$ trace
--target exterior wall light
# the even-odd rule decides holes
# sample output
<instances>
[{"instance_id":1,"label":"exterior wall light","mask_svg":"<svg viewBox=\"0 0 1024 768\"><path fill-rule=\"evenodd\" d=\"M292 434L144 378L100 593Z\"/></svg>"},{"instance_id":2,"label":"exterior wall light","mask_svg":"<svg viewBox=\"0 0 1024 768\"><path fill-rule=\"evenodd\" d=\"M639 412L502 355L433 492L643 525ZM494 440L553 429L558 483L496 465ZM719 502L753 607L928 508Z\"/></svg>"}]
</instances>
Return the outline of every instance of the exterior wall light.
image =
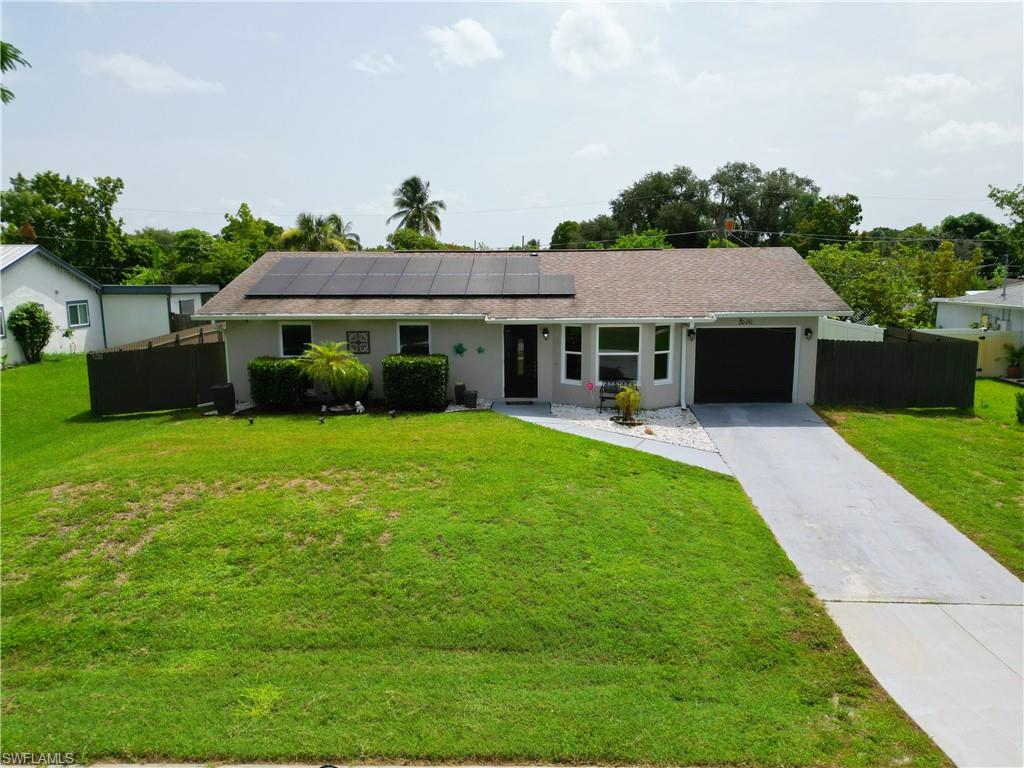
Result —
<instances>
[{"instance_id":1,"label":"exterior wall light","mask_svg":"<svg viewBox=\"0 0 1024 768\"><path fill-rule=\"evenodd\" d=\"M811 339L813 335L813 331L811 328L807 327L804 330L804 334L805 338L809 340Z\"/></svg>"},{"instance_id":2,"label":"exterior wall light","mask_svg":"<svg viewBox=\"0 0 1024 768\"><path fill-rule=\"evenodd\" d=\"M545 326L542 330L542 336L545 341L549 338L549 329Z\"/></svg>"},{"instance_id":3,"label":"exterior wall light","mask_svg":"<svg viewBox=\"0 0 1024 768\"><path fill-rule=\"evenodd\" d=\"M691 328L690 327L687 331L687 336L688 340L692 341L696 338L696 333L695 329Z\"/></svg>"}]
</instances>

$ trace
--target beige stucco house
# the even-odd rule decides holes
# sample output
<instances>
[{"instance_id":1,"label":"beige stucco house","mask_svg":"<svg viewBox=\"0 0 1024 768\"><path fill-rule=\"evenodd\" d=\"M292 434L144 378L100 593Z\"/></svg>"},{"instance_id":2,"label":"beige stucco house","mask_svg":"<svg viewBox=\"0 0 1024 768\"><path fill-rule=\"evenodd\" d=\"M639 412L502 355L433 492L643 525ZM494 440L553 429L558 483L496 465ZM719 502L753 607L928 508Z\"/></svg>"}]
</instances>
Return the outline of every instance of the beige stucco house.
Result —
<instances>
[{"instance_id":1,"label":"beige stucco house","mask_svg":"<svg viewBox=\"0 0 1024 768\"><path fill-rule=\"evenodd\" d=\"M194 315L226 324L227 371L240 400L249 399L247 361L258 356L296 356L311 342L343 341L371 367L378 398L381 358L391 353L444 353L450 359L450 384L460 381L486 399L543 400L594 406L602 380L637 380L645 408L704 402L779 401L813 402L818 324L820 317L849 315L849 309L792 248L783 248L541 251L531 255L500 252L365 252L352 254L275 252L265 254Z\"/></svg>"}]
</instances>

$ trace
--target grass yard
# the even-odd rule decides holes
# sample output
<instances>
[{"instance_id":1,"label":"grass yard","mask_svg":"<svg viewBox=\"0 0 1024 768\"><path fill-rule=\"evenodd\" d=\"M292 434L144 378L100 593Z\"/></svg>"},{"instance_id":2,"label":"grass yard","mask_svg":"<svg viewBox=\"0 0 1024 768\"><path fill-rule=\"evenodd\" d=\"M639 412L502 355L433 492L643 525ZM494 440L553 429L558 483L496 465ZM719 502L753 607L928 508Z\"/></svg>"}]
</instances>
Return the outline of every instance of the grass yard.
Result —
<instances>
[{"instance_id":1,"label":"grass yard","mask_svg":"<svg viewBox=\"0 0 1024 768\"><path fill-rule=\"evenodd\" d=\"M862 409L820 408L819 412L848 442L1018 576L1024 578L1024 430L1016 423L1014 395L1022 389L996 380L979 380L976 386L974 415L947 409L909 409L897 412Z\"/></svg>"},{"instance_id":2,"label":"grass yard","mask_svg":"<svg viewBox=\"0 0 1024 768\"><path fill-rule=\"evenodd\" d=\"M88 413L84 361L79 356L2 373L3 527L3 751L74 751L79 759L306 761L342 760L525 761L727 765L931 766L949 763L870 677L798 576L736 483L730 478L486 413L333 419L321 426L310 416L263 416L255 422L172 413L97 420Z\"/></svg>"}]
</instances>

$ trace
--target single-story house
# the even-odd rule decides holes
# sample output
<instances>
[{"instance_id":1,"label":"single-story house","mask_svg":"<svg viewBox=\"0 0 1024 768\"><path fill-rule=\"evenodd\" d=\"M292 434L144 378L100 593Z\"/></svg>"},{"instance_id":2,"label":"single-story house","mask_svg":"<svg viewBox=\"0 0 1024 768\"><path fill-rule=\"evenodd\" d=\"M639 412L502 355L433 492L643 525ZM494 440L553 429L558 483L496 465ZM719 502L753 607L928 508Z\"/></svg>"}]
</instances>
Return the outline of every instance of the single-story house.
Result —
<instances>
[{"instance_id":1,"label":"single-story house","mask_svg":"<svg viewBox=\"0 0 1024 768\"><path fill-rule=\"evenodd\" d=\"M931 299L936 306L936 321L934 329L922 329L929 333L966 339L978 342L977 375L982 376L1002 376L1006 374L1005 345L1021 346L1024 342L1024 280L1008 280L1005 286L983 291L970 291L963 295L955 297Z\"/></svg>"},{"instance_id":2,"label":"single-story house","mask_svg":"<svg viewBox=\"0 0 1024 768\"><path fill-rule=\"evenodd\" d=\"M309 342L343 341L371 367L375 396L381 396L380 359L391 353L444 353L450 360L450 387L458 380L484 398L537 400L596 405L601 380L636 380L642 390L644 408L706 402L778 401L813 402L818 326L822 316L847 316L851 310L792 248L741 248L737 249L570 250L530 253L483 252L267 253L196 312L195 318L225 323L228 376L240 401L249 399L248 361L257 356L298 356Z\"/></svg>"},{"instance_id":3,"label":"single-story house","mask_svg":"<svg viewBox=\"0 0 1024 768\"><path fill-rule=\"evenodd\" d=\"M86 352L169 333L176 314L187 318L218 290L217 285L192 285L131 286L102 284L38 245L0 244L0 354L6 355L8 364L22 362L24 358L19 344L7 331L6 314L24 302L39 303L49 314L56 325L46 352Z\"/></svg>"}]
</instances>

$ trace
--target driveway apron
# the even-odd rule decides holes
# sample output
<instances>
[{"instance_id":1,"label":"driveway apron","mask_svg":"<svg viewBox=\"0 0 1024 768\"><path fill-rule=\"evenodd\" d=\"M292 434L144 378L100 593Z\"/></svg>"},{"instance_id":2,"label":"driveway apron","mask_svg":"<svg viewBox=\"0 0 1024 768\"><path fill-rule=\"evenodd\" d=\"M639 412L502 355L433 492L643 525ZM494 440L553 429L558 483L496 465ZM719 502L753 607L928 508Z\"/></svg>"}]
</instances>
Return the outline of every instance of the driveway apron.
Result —
<instances>
[{"instance_id":1,"label":"driveway apron","mask_svg":"<svg viewBox=\"0 0 1024 768\"><path fill-rule=\"evenodd\" d=\"M1024 586L1015 576L844 441L807 406L794 404L694 406L694 412L798 570L828 609L850 643L890 694L959 766L1024 766L1024 679L1021 674L1024 651Z\"/></svg>"}]
</instances>

